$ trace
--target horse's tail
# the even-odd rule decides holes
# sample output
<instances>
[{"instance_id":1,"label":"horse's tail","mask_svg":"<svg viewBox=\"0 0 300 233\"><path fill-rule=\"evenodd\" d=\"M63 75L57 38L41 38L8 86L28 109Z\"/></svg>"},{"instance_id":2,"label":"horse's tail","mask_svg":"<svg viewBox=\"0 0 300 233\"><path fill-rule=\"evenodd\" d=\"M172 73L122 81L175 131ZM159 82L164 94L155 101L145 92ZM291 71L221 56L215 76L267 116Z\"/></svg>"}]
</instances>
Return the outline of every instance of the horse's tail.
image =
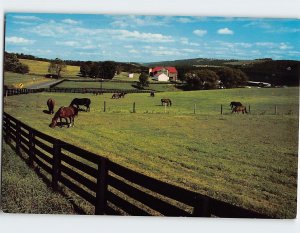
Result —
<instances>
[{"instance_id":1,"label":"horse's tail","mask_svg":"<svg viewBox=\"0 0 300 233\"><path fill-rule=\"evenodd\" d=\"M169 100L170 106L172 106L172 102L173 101Z\"/></svg>"},{"instance_id":2,"label":"horse's tail","mask_svg":"<svg viewBox=\"0 0 300 233\"><path fill-rule=\"evenodd\" d=\"M247 108L245 106L244 109L245 113L249 113L247 111Z\"/></svg>"}]
</instances>

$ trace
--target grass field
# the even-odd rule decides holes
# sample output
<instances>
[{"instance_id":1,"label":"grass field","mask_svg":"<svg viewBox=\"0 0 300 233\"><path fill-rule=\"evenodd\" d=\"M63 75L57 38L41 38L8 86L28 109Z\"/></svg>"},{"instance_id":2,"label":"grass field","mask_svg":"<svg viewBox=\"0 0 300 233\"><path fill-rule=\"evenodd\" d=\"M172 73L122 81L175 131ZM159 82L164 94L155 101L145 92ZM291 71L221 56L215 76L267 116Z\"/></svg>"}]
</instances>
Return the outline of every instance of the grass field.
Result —
<instances>
[{"instance_id":1,"label":"grass field","mask_svg":"<svg viewBox=\"0 0 300 233\"><path fill-rule=\"evenodd\" d=\"M29 74L31 74L44 75L48 73L49 62L32 60L26 59L19 59L21 63L22 63L29 66ZM78 74L80 70L80 67L78 66L73 66L67 65L65 71L62 72L62 77L76 77Z\"/></svg>"},{"instance_id":2,"label":"grass field","mask_svg":"<svg viewBox=\"0 0 300 233\"><path fill-rule=\"evenodd\" d=\"M79 88L77 87L84 88L101 88L101 82L81 82L69 81L65 81L56 86L56 87L61 88ZM107 82L102 82L102 88L107 89L131 90L138 90L137 85L137 83L133 81L130 83L124 83L118 82L111 81ZM177 89L174 84L169 84L159 83L161 84L150 83L149 86L144 88L144 90L166 91L180 91L180 89Z\"/></svg>"},{"instance_id":3,"label":"grass field","mask_svg":"<svg viewBox=\"0 0 300 233\"><path fill-rule=\"evenodd\" d=\"M110 99L111 95L94 96L90 94L76 94L44 93L9 97L3 110L36 129L106 157L116 162L147 175L221 200L276 217L285 218L295 217L296 211L297 164L298 142L298 112L299 88L283 88L281 89L237 89L187 92L171 92L157 93L153 99L147 94L129 94L123 99L114 100ZM49 97L55 98L58 106L68 105L74 97L87 97L91 99L91 112L80 112L76 119L74 128L56 128L52 129L48 127L52 117L42 112L46 109L46 102ZM251 114L247 115L237 114L230 114L229 103L235 100L251 106ZM173 103L172 107L165 108L159 103L162 97L172 98ZM136 113L132 114L132 102L136 103ZM106 100L107 112L103 113L103 104ZM220 107L222 103L224 115L220 115ZM274 114L274 105L277 105L277 115ZM196 104L196 114L194 114L194 104Z\"/></svg>"},{"instance_id":4,"label":"grass field","mask_svg":"<svg viewBox=\"0 0 300 233\"><path fill-rule=\"evenodd\" d=\"M42 76L26 74L26 75L15 73L9 72L5 72L4 75L4 80L3 78L4 85L13 86L17 87L15 88L19 88L18 86L21 82L24 86L22 87L26 88L31 85L35 84L39 84L47 82L51 81L50 80L50 79L42 77Z\"/></svg>"}]
</instances>

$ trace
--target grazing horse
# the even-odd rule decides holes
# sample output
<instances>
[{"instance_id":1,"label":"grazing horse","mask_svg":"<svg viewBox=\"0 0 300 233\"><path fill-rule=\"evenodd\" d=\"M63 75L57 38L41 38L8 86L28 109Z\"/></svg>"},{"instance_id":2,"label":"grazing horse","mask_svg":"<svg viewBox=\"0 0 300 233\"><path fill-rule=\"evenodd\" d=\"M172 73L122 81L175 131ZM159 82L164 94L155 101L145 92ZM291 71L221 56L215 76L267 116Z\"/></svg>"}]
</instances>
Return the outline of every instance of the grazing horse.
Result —
<instances>
[{"instance_id":1,"label":"grazing horse","mask_svg":"<svg viewBox=\"0 0 300 233\"><path fill-rule=\"evenodd\" d=\"M166 104L168 106L172 106L172 103L170 99L161 99L161 103L162 105Z\"/></svg>"},{"instance_id":2,"label":"grazing horse","mask_svg":"<svg viewBox=\"0 0 300 233\"><path fill-rule=\"evenodd\" d=\"M121 93L119 93L119 98L124 98L124 96L128 93L123 92Z\"/></svg>"},{"instance_id":3,"label":"grazing horse","mask_svg":"<svg viewBox=\"0 0 300 233\"><path fill-rule=\"evenodd\" d=\"M111 98L112 99L119 99L120 98L120 94L118 93L114 93Z\"/></svg>"},{"instance_id":4,"label":"grazing horse","mask_svg":"<svg viewBox=\"0 0 300 233\"><path fill-rule=\"evenodd\" d=\"M245 106L241 105L243 106L237 106L233 108L232 113L237 112L242 112L244 115L244 113L248 113Z\"/></svg>"},{"instance_id":5,"label":"grazing horse","mask_svg":"<svg viewBox=\"0 0 300 233\"><path fill-rule=\"evenodd\" d=\"M231 111L234 107L241 106L243 105L239 102L234 102L234 101L230 103L231 109Z\"/></svg>"},{"instance_id":6,"label":"grazing horse","mask_svg":"<svg viewBox=\"0 0 300 233\"><path fill-rule=\"evenodd\" d=\"M69 106L74 106L74 104L77 108L78 109L79 109L79 105L82 105L86 107L86 112L89 111L90 111L90 107L91 101L89 98L75 98L75 100L74 98Z\"/></svg>"},{"instance_id":7,"label":"grazing horse","mask_svg":"<svg viewBox=\"0 0 300 233\"><path fill-rule=\"evenodd\" d=\"M154 97L155 96L155 92L153 91L150 92L150 97Z\"/></svg>"},{"instance_id":8,"label":"grazing horse","mask_svg":"<svg viewBox=\"0 0 300 233\"><path fill-rule=\"evenodd\" d=\"M48 111L49 109L48 113L49 111L49 114L53 114L54 112L55 101L53 99L49 98L47 101Z\"/></svg>"},{"instance_id":9,"label":"grazing horse","mask_svg":"<svg viewBox=\"0 0 300 233\"><path fill-rule=\"evenodd\" d=\"M73 106L68 106L70 107L60 107L52 119L52 121L49 126L52 128L54 128L57 124L59 118L60 120L60 127L62 127L62 118L64 118L65 119L67 124L68 124L68 129L70 126L71 125L74 126L74 119L78 114L78 108L77 108ZM68 117L70 121L70 123L68 123L68 122ZM73 122L73 125L72 124Z\"/></svg>"}]
</instances>

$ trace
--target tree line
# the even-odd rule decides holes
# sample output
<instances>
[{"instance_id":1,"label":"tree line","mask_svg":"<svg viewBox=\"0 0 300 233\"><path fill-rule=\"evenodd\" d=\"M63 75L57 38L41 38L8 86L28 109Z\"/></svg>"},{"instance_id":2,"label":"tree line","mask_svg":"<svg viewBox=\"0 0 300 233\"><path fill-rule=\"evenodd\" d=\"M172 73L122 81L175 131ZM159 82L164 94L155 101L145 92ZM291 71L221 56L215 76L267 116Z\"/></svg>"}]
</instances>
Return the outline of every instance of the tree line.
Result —
<instances>
[{"instance_id":1,"label":"tree line","mask_svg":"<svg viewBox=\"0 0 300 233\"><path fill-rule=\"evenodd\" d=\"M4 71L9 71L17 73L25 74L29 72L29 67L26 65L21 63L18 58L17 56L18 55L12 54L5 52L4 55Z\"/></svg>"},{"instance_id":2,"label":"tree line","mask_svg":"<svg viewBox=\"0 0 300 233\"><path fill-rule=\"evenodd\" d=\"M177 68L178 72L178 79L186 83L185 88L193 90L209 89L224 88L232 88L242 86L246 84L249 79L247 75L243 72L241 70L228 67L221 67L213 69L194 67L185 66Z\"/></svg>"}]
</instances>

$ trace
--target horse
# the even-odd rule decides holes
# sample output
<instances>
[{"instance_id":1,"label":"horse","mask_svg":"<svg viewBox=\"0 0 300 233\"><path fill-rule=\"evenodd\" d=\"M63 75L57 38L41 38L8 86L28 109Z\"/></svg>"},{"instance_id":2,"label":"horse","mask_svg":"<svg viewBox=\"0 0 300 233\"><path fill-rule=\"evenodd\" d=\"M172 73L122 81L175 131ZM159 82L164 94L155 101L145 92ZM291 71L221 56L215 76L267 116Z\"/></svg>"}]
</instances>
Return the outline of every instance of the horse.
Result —
<instances>
[{"instance_id":1,"label":"horse","mask_svg":"<svg viewBox=\"0 0 300 233\"><path fill-rule=\"evenodd\" d=\"M73 122L73 127L74 125L74 119L78 114L78 108L77 108L73 106L68 106L70 107L60 107L52 119L52 121L49 126L52 128L54 128L57 124L59 118L60 120L60 127L62 127L62 118L64 118L65 119L68 126L68 129ZM68 123L68 122L68 117L70 121L70 123Z\"/></svg>"},{"instance_id":2,"label":"horse","mask_svg":"<svg viewBox=\"0 0 300 233\"><path fill-rule=\"evenodd\" d=\"M49 114L53 114L54 112L55 101L53 99L49 98L47 101L47 104L49 111L48 110Z\"/></svg>"},{"instance_id":3,"label":"horse","mask_svg":"<svg viewBox=\"0 0 300 233\"><path fill-rule=\"evenodd\" d=\"M128 93L123 92L121 93L119 93L119 98L124 98L124 96Z\"/></svg>"},{"instance_id":4,"label":"horse","mask_svg":"<svg viewBox=\"0 0 300 233\"><path fill-rule=\"evenodd\" d=\"M166 104L168 106L172 106L172 103L170 99L161 99L161 103L162 105Z\"/></svg>"},{"instance_id":5,"label":"horse","mask_svg":"<svg viewBox=\"0 0 300 233\"><path fill-rule=\"evenodd\" d=\"M242 105L243 106L237 106L233 108L232 113L237 112L242 112L244 115L244 113L248 113L246 107Z\"/></svg>"},{"instance_id":6,"label":"horse","mask_svg":"<svg viewBox=\"0 0 300 233\"><path fill-rule=\"evenodd\" d=\"M150 92L150 97L154 97L155 96L155 92L153 91Z\"/></svg>"},{"instance_id":7,"label":"horse","mask_svg":"<svg viewBox=\"0 0 300 233\"><path fill-rule=\"evenodd\" d=\"M69 106L74 106L74 104L77 108L78 109L79 109L79 105L82 105L86 107L86 112L89 111L90 111L90 107L91 101L89 98L76 98L74 99L73 99Z\"/></svg>"},{"instance_id":8,"label":"horse","mask_svg":"<svg viewBox=\"0 0 300 233\"><path fill-rule=\"evenodd\" d=\"M120 98L120 94L118 93L114 93L111 98L112 99L119 99Z\"/></svg>"},{"instance_id":9,"label":"horse","mask_svg":"<svg viewBox=\"0 0 300 233\"><path fill-rule=\"evenodd\" d=\"M230 103L231 109L231 111L234 107L241 106L243 105L239 102L234 102L234 101Z\"/></svg>"}]
</instances>

